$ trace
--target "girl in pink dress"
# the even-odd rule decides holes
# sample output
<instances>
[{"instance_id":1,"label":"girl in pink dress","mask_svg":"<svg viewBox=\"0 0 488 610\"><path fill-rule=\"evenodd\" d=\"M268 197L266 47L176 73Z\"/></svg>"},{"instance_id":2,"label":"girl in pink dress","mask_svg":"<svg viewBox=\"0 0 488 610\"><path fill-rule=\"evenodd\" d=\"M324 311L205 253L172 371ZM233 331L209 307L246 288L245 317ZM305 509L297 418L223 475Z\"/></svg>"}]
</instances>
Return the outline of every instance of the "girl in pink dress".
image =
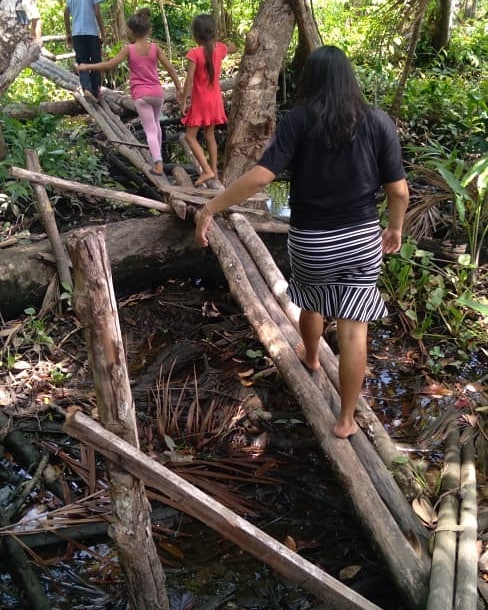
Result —
<instances>
[{"instance_id":1,"label":"girl in pink dress","mask_svg":"<svg viewBox=\"0 0 488 610\"><path fill-rule=\"evenodd\" d=\"M160 123L160 116L164 95L158 72L158 61L164 66L175 84L177 100L181 98L181 86L176 71L161 48L156 44L146 40L151 31L150 13L148 9L142 9L128 19L127 25L135 42L122 48L120 52L110 60L92 64L78 64L78 70L110 70L123 61L127 59L130 72L130 92L142 124L153 161L152 173L160 176L163 172L162 153L161 155L162 135Z\"/></svg>"},{"instance_id":2,"label":"girl in pink dress","mask_svg":"<svg viewBox=\"0 0 488 610\"><path fill-rule=\"evenodd\" d=\"M194 18L192 25L192 36L199 46L189 50L186 56L189 61L187 76L185 80L181 102L182 111L184 115L182 122L186 127L185 137L202 170L201 174L195 182L195 187L212 178L217 178L217 145L214 131L216 125L227 123L220 86L221 62L228 52L235 52L236 48L233 43L226 44L216 41L216 28L214 20L211 15L201 14ZM199 128L203 128L209 157L209 162L197 138ZM187 109L187 101L191 94L191 104Z\"/></svg>"}]
</instances>

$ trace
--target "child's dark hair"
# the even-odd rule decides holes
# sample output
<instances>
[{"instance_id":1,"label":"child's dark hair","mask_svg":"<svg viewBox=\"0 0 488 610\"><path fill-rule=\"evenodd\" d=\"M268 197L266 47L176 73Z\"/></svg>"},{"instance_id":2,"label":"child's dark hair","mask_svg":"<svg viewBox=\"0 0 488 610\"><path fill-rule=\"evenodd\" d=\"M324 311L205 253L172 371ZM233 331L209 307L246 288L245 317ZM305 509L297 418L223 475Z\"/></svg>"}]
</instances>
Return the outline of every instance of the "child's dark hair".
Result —
<instances>
[{"instance_id":1,"label":"child's dark hair","mask_svg":"<svg viewBox=\"0 0 488 610\"><path fill-rule=\"evenodd\" d=\"M142 8L134 14L130 16L127 23L128 27L134 35L135 37L140 38L145 36L150 33L151 28L150 11L148 8Z\"/></svg>"},{"instance_id":2,"label":"child's dark hair","mask_svg":"<svg viewBox=\"0 0 488 610\"><path fill-rule=\"evenodd\" d=\"M215 77L215 73L212 58L214 47L214 43L216 35L216 25L212 16L208 14L200 14L193 19L191 28L193 36L196 42L204 47L205 57L209 83L212 84Z\"/></svg>"}]
</instances>

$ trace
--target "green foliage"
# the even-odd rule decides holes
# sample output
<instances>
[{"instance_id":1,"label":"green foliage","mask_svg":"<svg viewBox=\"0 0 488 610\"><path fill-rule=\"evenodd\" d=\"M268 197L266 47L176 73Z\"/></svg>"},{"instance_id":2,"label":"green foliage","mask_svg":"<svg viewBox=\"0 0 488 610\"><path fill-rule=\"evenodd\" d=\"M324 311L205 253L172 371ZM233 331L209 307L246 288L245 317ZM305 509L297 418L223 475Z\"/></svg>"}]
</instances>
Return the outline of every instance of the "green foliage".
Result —
<instances>
[{"instance_id":1,"label":"green foliage","mask_svg":"<svg viewBox=\"0 0 488 610\"><path fill-rule=\"evenodd\" d=\"M469 278L470 267L463 263L462 257L457 263L445 264L441 265L435 261L433 253L418 248L416 242L410 238L403 245L398 255L385 257L380 283L386 301L395 305L409 322L410 335L415 339L421 339L428 335L447 333L463 344L476 339L479 333L478 320L469 316L469 311L465 305L467 299L474 300L471 293Z\"/></svg>"},{"instance_id":2,"label":"green foliage","mask_svg":"<svg viewBox=\"0 0 488 610\"><path fill-rule=\"evenodd\" d=\"M21 212L25 212L25 203L32 201L32 188L28 182L11 179L9 171L11 166L25 167L24 151L29 148L37 151L42 169L45 173L68 179L95 184L106 184L109 179L107 170L94 146L77 130L72 128L72 122L46 114L40 114L33 119L21 122L5 115L1 117L4 135L8 150L7 158L0 163L0 181L4 197L0 204L3 212L10 206L15 217Z\"/></svg>"},{"instance_id":3,"label":"green foliage","mask_svg":"<svg viewBox=\"0 0 488 610\"><path fill-rule=\"evenodd\" d=\"M58 89L56 84L34 72L31 68L25 68L18 76L14 82L10 85L4 96L2 96L2 104L14 103L37 104L46 100L53 101L65 99L69 96L66 91Z\"/></svg>"},{"instance_id":4,"label":"green foliage","mask_svg":"<svg viewBox=\"0 0 488 610\"><path fill-rule=\"evenodd\" d=\"M450 153L438 144L433 144L429 147L417 148L411 150L419 153L418 162L433 169L439 174L446 185L446 189L453 201L453 218L452 225L455 231L460 229L466 234L469 245L469 258L465 262L472 267L472 283L476 278L476 273L482 248L488 233L488 153L481 157L474 164L470 164L458 156L456 150Z\"/></svg>"},{"instance_id":5,"label":"green foliage","mask_svg":"<svg viewBox=\"0 0 488 610\"><path fill-rule=\"evenodd\" d=\"M437 65L422 70L417 69L407 82L401 111L403 116L408 122L412 140L424 140L428 137L447 146L455 142L460 150L465 153L488 151L488 143L486 139L486 131L488 124L488 98L483 93L477 81L470 81L454 70Z\"/></svg>"}]
</instances>

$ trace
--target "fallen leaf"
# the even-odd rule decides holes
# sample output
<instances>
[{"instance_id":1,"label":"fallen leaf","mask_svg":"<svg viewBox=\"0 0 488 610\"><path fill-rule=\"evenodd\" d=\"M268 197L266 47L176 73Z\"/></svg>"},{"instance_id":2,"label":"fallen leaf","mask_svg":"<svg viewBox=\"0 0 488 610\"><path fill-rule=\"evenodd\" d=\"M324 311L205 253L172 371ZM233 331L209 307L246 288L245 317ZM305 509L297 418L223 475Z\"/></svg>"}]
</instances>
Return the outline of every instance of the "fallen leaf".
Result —
<instances>
[{"instance_id":1,"label":"fallen leaf","mask_svg":"<svg viewBox=\"0 0 488 610\"><path fill-rule=\"evenodd\" d=\"M418 391L418 393L421 394L436 396L443 396L452 395L452 390L446 388L440 384L433 382L423 387L423 388Z\"/></svg>"},{"instance_id":2,"label":"fallen leaf","mask_svg":"<svg viewBox=\"0 0 488 610\"><path fill-rule=\"evenodd\" d=\"M287 535L283 543L285 546L296 553L297 551L297 546L295 541L291 536Z\"/></svg>"},{"instance_id":3,"label":"fallen leaf","mask_svg":"<svg viewBox=\"0 0 488 610\"><path fill-rule=\"evenodd\" d=\"M437 514L430 502L425 496L421 496L414 499L412 503L412 507L415 513L422 521L428 528L434 529L437 523Z\"/></svg>"},{"instance_id":4,"label":"fallen leaf","mask_svg":"<svg viewBox=\"0 0 488 610\"><path fill-rule=\"evenodd\" d=\"M340 570L339 575L339 579L342 581L350 580L354 578L359 572L362 568L358 565L352 565L344 568Z\"/></svg>"},{"instance_id":5,"label":"fallen leaf","mask_svg":"<svg viewBox=\"0 0 488 610\"><path fill-rule=\"evenodd\" d=\"M254 373L254 369L251 368L246 371L240 372L238 374L239 377L242 378L249 377L253 375Z\"/></svg>"},{"instance_id":6,"label":"fallen leaf","mask_svg":"<svg viewBox=\"0 0 488 610\"><path fill-rule=\"evenodd\" d=\"M12 368L16 370L25 370L31 368L31 364L29 362L20 360L14 363Z\"/></svg>"}]
</instances>

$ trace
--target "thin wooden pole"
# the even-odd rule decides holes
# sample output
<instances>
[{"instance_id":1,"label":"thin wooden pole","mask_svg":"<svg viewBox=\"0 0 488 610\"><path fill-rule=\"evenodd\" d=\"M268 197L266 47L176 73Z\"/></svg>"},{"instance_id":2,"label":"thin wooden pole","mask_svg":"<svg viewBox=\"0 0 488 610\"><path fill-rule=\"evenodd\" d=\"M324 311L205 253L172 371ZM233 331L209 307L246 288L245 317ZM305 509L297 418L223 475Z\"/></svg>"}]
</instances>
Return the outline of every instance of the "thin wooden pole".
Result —
<instances>
[{"instance_id":1,"label":"thin wooden pole","mask_svg":"<svg viewBox=\"0 0 488 610\"><path fill-rule=\"evenodd\" d=\"M64 427L66 432L82 441L89 443L113 463L123 468L134 477L141 478L147 486L158 490L164 495L169 496L174 504L180 505L182 511L201 521L268 565L287 578L303 587L327 603L329 610L382 610L377 606L322 570L218 502L173 472L101 426L79 410L72 410L68 414Z\"/></svg>"},{"instance_id":2,"label":"thin wooden pole","mask_svg":"<svg viewBox=\"0 0 488 610\"><path fill-rule=\"evenodd\" d=\"M60 283L66 290L71 289L72 283L69 257L63 244L56 224L55 216L46 191L44 187L37 183L33 183L33 189L38 201L38 205L44 227L49 238L54 255ZM36 150L25 150L26 156L28 170L37 172L41 172L41 168L38 156Z\"/></svg>"}]
</instances>

